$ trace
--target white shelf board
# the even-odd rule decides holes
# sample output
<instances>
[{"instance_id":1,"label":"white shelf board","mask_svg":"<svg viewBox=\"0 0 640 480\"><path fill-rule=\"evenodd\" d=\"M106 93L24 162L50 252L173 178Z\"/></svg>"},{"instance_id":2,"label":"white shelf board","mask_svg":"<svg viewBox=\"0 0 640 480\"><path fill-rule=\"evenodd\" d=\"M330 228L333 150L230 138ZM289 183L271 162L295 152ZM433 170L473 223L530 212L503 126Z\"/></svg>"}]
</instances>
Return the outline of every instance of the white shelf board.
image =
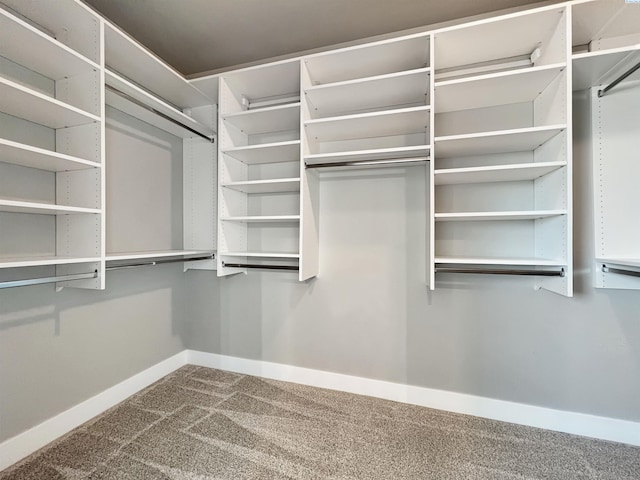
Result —
<instances>
[{"instance_id":1,"label":"white shelf board","mask_svg":"<svg viewBox=\"0 0 640 480\"><path fill-rule=\"evenodd\" d=\"M222 217L219 219L222 221L229 221L247 223L269 223L296 222L300 222L300 215L261 215L259 216L244 216Z\"/></svg>"},{"instance_id":2,"label":"white shelf board","mask_svg":"<svg viewBox=\"0 0 640 480\"><path fill-rule=\"evenodd\" d=\"M300 177L296 178L289 178L277 179L261 180L238 182L233 182L221 184L221 186L227 188L250 194L289 192L300 192Z\"/></svg>"},{"instance_id":3,"label":"white shelf board","mask_svg":"<svg viewBox=\"0 0 640 480\"><path fill-rule=\"evenodd\" d=\"M556 125L487 132L435 137L435 154L438 159L444 158L459 157L526 151L532 151L566 129L566 125Z\"/></svg>"},{"instance_id":4,"label":"white shelf board","mask_svg":"<svg viewBox=\"0 0 640 480\"><path fill-rule=\"evenodd\" d=\"M8 163L21 166L55 172L71 171L92 168L100 168L101 164L68 155L39 148L27 145L0 138L0 162Z\"/></svg>"},{"instance_id":5,"label":"white shelf board","mask_svg":"<svg viewBox=\"0 0 640 480\"><path fill-rule=\"evenodd\" d=\"M94 70L99 70L99 66L60 42L7 11L0 9L0 56L7 58L14 62L49 78L54 80L58 80L67 77L71 77Z\"/></svg>"},{"instance_id":6,"label":"white shelf board","mask_svg":"<svg viewBox=\"0 0 640 480\"><path fill-rule=\"evenodd\" d=\"M289 162L299 161L300 153L300 140L254 145L232 148L223 150L222 153L230 156L246 164L251 165L270 163Z\"/></svg>"},{"instance_id":7,"label":"white shelf board","mask_svg":"<svg viewBox=\"0 0 640 480\"><path fill-rule=\"evenodd\" d=\"M566 64L562 63L496 73L440 82L435 82L435 103L436 113L448 112L517 103L531 102L566 69Z\"/></svg>"},{"instance_id":8,"label":"white shelf board","mask_svg":"<svg viewBox=\"0 0 640 480\"><path fill-rule=\"evenodd\" d=\"M566 266L566 262L550 259L531 257L473 257L436 256L433 263L440 264L457 264L480 265L497 265L530 266Z\"/></svg>"},{"instance_id":9,"label":"white shelf board","mask_svg":"<svg viewBox=\"0 0 640 480\"><path fill-rule=\"evenodd\" d=\"M247 135L251 135L294 130L298 130L300 123L300 102L295 103L244 111L232 114L223 115L222 120L233 125Z\"/></svg>"},{"instance_id":10,"label":"white shelf board","mask_svg":"<svg viewBox=\"0 0 640 480\"><path fill-rule=\"evenodd\" d=\"M181 109L209 105L215 103L198 89L189 83L184 77L114 25L105 22L105 63L112 70L140 85L144 85L147 89L163 99Z\"/></svg>"},{"instance_id":11,"label":"white shelf board","mask_svg":"<svg viewBox=\"0 0 640 480\"><path fill-rule=\"evenodd\" d=\"M0 77L0 111L5 113L55 129L86 124L101 121L99 117L62 102L56 99L4 78Z\"/></svg>"},{"instance_id":12,"label":"white shelf board","mask_svg":"<svg viewBox=\"0 0 640 480\"><path fill-rule=\"evenodd\" d=\"M181 111L168 104L161 99L151 94L117 74L106 69L105 74L106 84L121 91L122 92L158 112L206 136L210 137L214 137L214 131L210 128L203 125ZM187 138L196 136L187 129L183 129L178 125L124 98L121 100L114 99L114 96L118 97L117 92L109 92L107 89L107 104L112 106L121 110L128 107L129 111L124 111L134 116L138 115L143 116L142 120L163 129L169 128L173 129L177 128L185 131L180 137ZM117 105L113 105L114 101Z\"/></svg>"},{"instance_id":13,"label":"white shelf board","mask_svg":"<svg viewBox=\"0 0 640 480\"><path fill-rule=\"evenodd\" d=\"M338 114L342 112L355 112L361 110L377 108L385 106L397 106L415 104L426 105L429 91L429 68L414 70L328 84L308 88L304 93L311 110L316 112L315 117L324 117Z\"/></svg>"},{"instance_id":14,"label":"white shelf board","mask_svg":"<svg viewBox=\"0 0 640 480\"><path fill-rule=\"evenodd\" d=\"M0 212L26 213L31 214L61 215L80 214L97 214L102 213L100 209L66 206L29 202L0 199Z\"/></svg>"},{"instance_id":15,"label":"white shelf board","mask_svg":"<svg viewBox=\"0 0 640 480\"><path fill-rule=\"evenodd\" d=\"M435 185L444 185L500 182L523 181L534 180L567 165L566 162L559 162L548 162L485 166L479 167L441 169L434 171L434 179Z\"/></svg>"},{"instance_id":16,"label":"white shelf board","mask_svg":"<svg viewBox=\"0 0 640 480\"><path fill-rule=\"evenodd\" d=\"M566 210L541 210L537 211L505 211L483 212L465 212L443 213L435 213L435 222L468 221L490 221L503 220L508 221L533 220L563 215L567 214Z\"/></svg>"},{"instance_id":17,"label":"white shelf board","mask_svg":"<svg viewBox=\"0 0 640 480\"><path fill-rule=\"evenodd\" d=\"M429 107L423 106L352 115L341 116L308 121L304 123L308 136L315 137L318 142L335 141L362 138L381 137L426 132L429 124Z\"/></svg>"},{"instance_id":18,"label":"white shelf board","mask_svg":"<svg viewBox=\"0 0 640 480\"><path fill-rule=\"evenodd\" d=\"M589 52L573 55L573 90L576 91L602 85L615 79L610 74L617 66L631 60L633 57L637 61L640 54L640 44L636 46L607 50Z\"/></svg>"},{"instance_id":19,"label":"white shelf board","mask_svg":"<svg viewBox=\"0 0 640 480\"><path fill-rule=\"evenodd\" d=\"M430 145L420 145L416 146L411 146L391 148L375 149L352 151L315 154L308 155L304 157L307 164L311 165L315 163L323 163L353 161L369 161L406 158L428 156L430 151Z\"/></svg>"},{"instance_id":20,"label":"white shelf board","mask_svg":"<svg viewBox=\"0 0 640 480\"><path fill-rule=\"evenodd\" d=\"M296 259L300 258L300 254L296 253L286 253L264 252L219 252L219 256L234 257L271 258L287 258Z\"/></svg>"},{"instance_id":21,"label":"white shelf board","mask_svg":"<svg viewBox=\"0 0 640 480\"><path fill-rule=\"evenodd\" d=\"M25 256L23 257L0 257L0 268L18 268L44 266L63 265L71 264L88 263L101 262L101 257L74 257L52 256Z\"/></svg>"},{"instance_id":22,"label":"white shelf board","mask_svg":"<svg viewBox=\"0 0 640 480\"><path fill-rule=\"evenodd\" d=\"M137 260L172 257L192 256L199 255L203 256L213 254L213 251L199 250L170 250L168 251L148 251L140 252L142 251L130 252L119 252L107 253L106 258L107 261Z\"/></svg>"},{"instance_id":23,"label":"white shelf board","mask_svg":"<svg viewBox=\"0 0 640 480\"><path fill-rule=\"evenodd\" d=\"M607 264L637 268L640 268L640 259L636 258L605 258L601 257L596 259L597 263Z\"/></svg>"},{"instance_id":24,"label":"white shelf board","mask_svg":"<svg viewBox=\"0 0 640 480\"><path fill-rule=\"evenodd\" d=\"M338 50L310 55L302 59L307 67L313 84L324 84L341 81L426 67L429 65L429 36L426 32L399 38L384 40L367 44L343 48Z\"/></svg>"}]
</instances>

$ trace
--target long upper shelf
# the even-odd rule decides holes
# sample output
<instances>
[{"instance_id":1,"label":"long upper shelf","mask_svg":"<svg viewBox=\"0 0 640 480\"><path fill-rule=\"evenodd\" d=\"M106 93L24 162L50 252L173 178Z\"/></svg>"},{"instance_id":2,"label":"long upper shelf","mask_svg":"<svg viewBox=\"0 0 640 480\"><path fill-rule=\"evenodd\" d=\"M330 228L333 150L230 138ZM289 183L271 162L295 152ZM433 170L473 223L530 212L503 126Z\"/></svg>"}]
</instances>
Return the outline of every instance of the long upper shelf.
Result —
<instances>
[{"instance_id":1,"label":"long upper shelf","mask_svg":"<svg viewBox=\"0 0 640 480\"><path fill-rule=\"evenodd\" d=\"M55 172L70 171L91 168L99 168L101 164L68 155L0 138L0 162L4 162L21 166Z\"/></svg>"},{"instance_id":2,"label":"long upper shelf","mask_svg":"<svg viewBox=\"0 0 640 480\"><path fill-rule=\"evenodd\" d=\"M440 264L495 265L511 266L563 266L567 264L558 260L534 257L471 257L449 256L436 256L433 263Z\"/></svg>"},{"instance_id":3,"label":"long upper shelf","mask_svg":"<svg viewBox=\"0 0 640 480\"><path fill-rule=\"evenodd\" d=\"M19 201L0 199L0 211L5 212L34 214L55 215L88 214L97 214L102 213L100 209L57 205L53 204L48 204L33 202Z\"/></svg>"},{"instance_id":4,"label":"long upper shelf","mask_svg":"<svg viewBox=\"0 0 640 480\"><path fill-rule=\"evenodd\" d=\"M251 165L270 163L288 162L299 161L300 153L300 140L289 141L265 144L253 145L231 148L223 150L223 154L228 155L246 164Z\"/></svg>"},{"instance_id":5,"label":"long upper shelf","mask_svg":"<svg viewBox=\"0 0 640 480\"><path fill-rule=\"evenodd\" d=\"M533 210L531 211L508 211L486 212L466 212L444 213L435 213L435 218L436 222L457 221L484 221L507 220L512 221L529 220L533 220L563 215L567 214L566 210Z\"/></svg>"},{"instance_id":6,"label":"long upper shelf","mask_svg":"<svg viewBox=\"0 0 640 480\"><path fill-rule=\"evenodd\" d=\"M424 157L429 155L430 149L430 145L419 145L415 146L408 146L400 147L362 150L358 150L343 152L323 153L307 155L304 157L307 164L339 162L362 161L393 160L407 158Z\"/></svg>"},{"instance_id":7,"label":"long upper shelf","mask_svg":"<svg viewBox=\"0 0 640 480\"><path fill-rule=\"evenodd\" d=\"M548 162L485 166L461 168L439 169L434 171L434 179L435 185L447 185L477 183L505 182L534 180L550 173L566 165L566 162L559 161L557 162Z\"/></svg>"},{"instance_id":8,"label":"long upper shelf","mask_svg":"<svg viewBox=\"0 0 640 480\"><path fill-rule=\"evenodd\" d=\"M577 54L573 56L573 90L580 90L597 86L613 81L617 76L623 72L622 68L632 66L640 60L640 45L636 45L631 47L625 47L608 50L588 52Z\"/></svg>"},{"instance_id":9,"label":"long upper shelf","mask_svg":"<svg viewBox=\"0 0 640 480\"><path fill-rule=\"evenodd\" d=\"M23 256L21 257L0 257L0 268L19 268L28 267L47 266L73 264L86 263L93 263L102 261L100 257L76 257L54 256Z\"/></svg>"}]
</instances>

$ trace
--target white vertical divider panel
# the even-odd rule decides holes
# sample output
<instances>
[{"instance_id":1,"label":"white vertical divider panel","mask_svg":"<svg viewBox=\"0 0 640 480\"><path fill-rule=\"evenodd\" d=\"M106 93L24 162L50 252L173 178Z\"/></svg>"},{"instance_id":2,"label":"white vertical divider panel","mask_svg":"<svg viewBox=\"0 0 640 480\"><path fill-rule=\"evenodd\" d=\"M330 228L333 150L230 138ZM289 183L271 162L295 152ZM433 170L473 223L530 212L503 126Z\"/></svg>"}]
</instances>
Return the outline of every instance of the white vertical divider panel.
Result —
<instances>
[{"instance_id":1,"label":"white vertical divider panel","mask_svg":"<svg viewBox=\"0 0 640 480\"><path fill-rule=\"evenodd\" d=\"M309 106L305 97L305 89L312 86L309 73L303 61L300 61L301 98L300 119L300 190L300 209L299 260L299 280L303 281L318 275L319 271L319 175L316 171L305 169L305 156L310 153L304 126L305 119L309 117Z\"/></svg>"},{"instance_id":2,"label":"white vertical divider panel","mask_svg":"<svg viewBox=\"0 0 640 480\"><path fill-rule=\"evenodd\" d=\"M435 67L437 60L435 57L435 39L434 35L429 35L429 63L431 67L431 71L429 83L429 97L431 103L429 129L429 138L430 148L429 152L430 160L427 168L428 178L426 183L427 189L426 193L427 197L427 209L428 213L426 238L427 242L426 248L427 252L426 260L427 264L427 285L431 290L435 290L435 190L436 144L434 140L435 136L435 113L436 109L435 80Z\"/></svg>"}]
</instances>

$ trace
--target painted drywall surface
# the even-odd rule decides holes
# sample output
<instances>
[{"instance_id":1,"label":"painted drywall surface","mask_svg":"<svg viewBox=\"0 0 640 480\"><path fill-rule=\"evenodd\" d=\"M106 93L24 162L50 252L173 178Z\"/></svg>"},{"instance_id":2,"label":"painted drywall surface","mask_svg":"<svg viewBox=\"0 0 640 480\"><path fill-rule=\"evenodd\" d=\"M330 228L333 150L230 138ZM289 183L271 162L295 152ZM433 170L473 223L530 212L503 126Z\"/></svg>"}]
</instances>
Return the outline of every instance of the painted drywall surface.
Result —
<instances>
[{"instance_id":1,"label":"painted drywall surface","mask_svg":"<svg viewBox=\"0 0 640 480\"><path fill-rule=\"evenodd\" d=\"M591 287L593 257L590 146L586 128L590 118L583 102L576 102L575 209L575 298L567 298L545 291L534 291L531 278L441 275L435 292L429 292L423 282L425 219L425 171L415 168L326 175L321 179L320 208L320 276L300 285L293 274L266 272L215 279L203 273L186 277L188 296L185 327L191 349L300 366L553 408L640 422L640 292L597 290Z\"/></svg>"}]
</instances>

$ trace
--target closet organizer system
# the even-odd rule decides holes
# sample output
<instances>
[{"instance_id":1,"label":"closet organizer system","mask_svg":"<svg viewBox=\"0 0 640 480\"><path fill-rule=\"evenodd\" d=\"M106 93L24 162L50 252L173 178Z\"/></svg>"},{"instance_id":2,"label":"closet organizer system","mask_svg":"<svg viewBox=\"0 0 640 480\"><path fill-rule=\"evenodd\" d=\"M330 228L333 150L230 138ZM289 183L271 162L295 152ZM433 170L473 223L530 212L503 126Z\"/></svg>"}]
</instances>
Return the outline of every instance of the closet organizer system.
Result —
<instances>
[{"instance_id":1,"label":"closet organizer system","mask_svg":"<svg viewBox=\"0 0 640 480\"><path fill-rule=\"evenodd\" d=\"M537 287L572 296L572 90L592 89L598 286L640 288L639 226L627 219L640 200L631 190L634 134L639 124L628 105L639 105L633 74L640 38L640 6L615 0L575 1L198 78L188 81L78 1L2 0L0 102L0 170L0 201L0 268L55 267L55 277L26 282L57 281L58 285L104 289L104 270L125 265L187 260L185 268L216 269L220 277L254 268L296 270L301 281L318 275L319 185L325 171L352 168L411 168L426 179L428 192L425 282L434 290L438 273L531 274ZM122 149L108 139L112 107L183 140L183 240L168 240L165 251L159 251L152 231L140 236L149 239L145 252L124 252L127 243L141 251L141 241L130 241L114 198L125 188L109 171Z\"/></svg>"}]
</instances>

